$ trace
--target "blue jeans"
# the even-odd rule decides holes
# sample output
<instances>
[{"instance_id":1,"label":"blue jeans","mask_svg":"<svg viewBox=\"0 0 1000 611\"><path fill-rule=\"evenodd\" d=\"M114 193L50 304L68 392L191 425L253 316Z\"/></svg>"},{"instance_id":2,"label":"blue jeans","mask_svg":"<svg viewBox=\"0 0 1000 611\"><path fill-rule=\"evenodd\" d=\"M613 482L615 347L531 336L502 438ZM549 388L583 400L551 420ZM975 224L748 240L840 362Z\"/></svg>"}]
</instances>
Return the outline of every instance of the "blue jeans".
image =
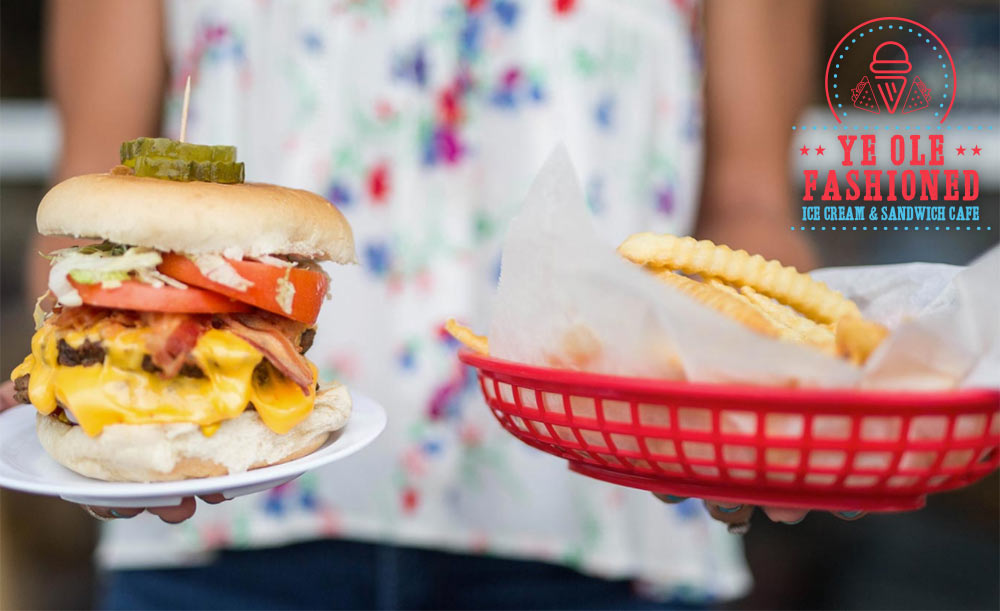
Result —
<instances>
[{"instance_id":1,"label":"blue jeans","mask_svg":"<svg viewBox=\"0 0 1000 611\"><path fill-rule=\"evenodd\" d=\"M581 575L570 569L550 564L336 540L321 540L262 550L223 551L211 565L194 568L114 571L106 575L103 609L571 609L677 609L678 605L664 605L638 597L627 580L602 580Z\"/></svg>"}]
</instances>

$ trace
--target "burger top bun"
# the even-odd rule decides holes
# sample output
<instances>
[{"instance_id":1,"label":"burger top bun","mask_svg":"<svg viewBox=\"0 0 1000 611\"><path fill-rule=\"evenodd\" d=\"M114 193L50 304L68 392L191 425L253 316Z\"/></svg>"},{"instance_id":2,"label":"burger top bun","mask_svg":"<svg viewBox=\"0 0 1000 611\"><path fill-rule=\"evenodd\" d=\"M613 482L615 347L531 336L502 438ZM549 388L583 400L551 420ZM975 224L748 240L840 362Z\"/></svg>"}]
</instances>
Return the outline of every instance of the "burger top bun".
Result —
<instances>
[{"instance_id":1,"label":"burger top bun","mask_svg":"<svg viewBox=\"0 0 1000 611\"><path fill-rule=\"evenodd\" d=\"M91 174L71 178L53 187L40 202L36 218L38 231L42 234L104 239L120 243L191 254L237 252L241 255L297 255L313 259L347 263L356 262L352 231L343 214L323 198L307 191L260 183L222 184L203 182L182 182L127 175Z\"/></svg>"}]
</instances>

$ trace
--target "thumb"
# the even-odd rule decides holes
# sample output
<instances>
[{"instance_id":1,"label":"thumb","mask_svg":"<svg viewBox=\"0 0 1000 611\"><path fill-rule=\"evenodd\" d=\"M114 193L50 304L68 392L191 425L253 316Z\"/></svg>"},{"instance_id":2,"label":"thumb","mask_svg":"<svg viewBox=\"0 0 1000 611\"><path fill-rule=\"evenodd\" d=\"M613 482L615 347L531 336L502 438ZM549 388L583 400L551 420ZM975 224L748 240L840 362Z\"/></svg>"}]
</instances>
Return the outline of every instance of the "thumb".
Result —
<instances>
[{"instance_id":1,"label":"thumb","mask_svg":"<svg viewBox=\"0 0 1000 611\"><path fill-rule=\"evenodd\" d=\"M15 392L13 384L11 381L7 381L0 384L0 412L1 412L20 403L14 398Z\"/></svg>"}]
</instances>

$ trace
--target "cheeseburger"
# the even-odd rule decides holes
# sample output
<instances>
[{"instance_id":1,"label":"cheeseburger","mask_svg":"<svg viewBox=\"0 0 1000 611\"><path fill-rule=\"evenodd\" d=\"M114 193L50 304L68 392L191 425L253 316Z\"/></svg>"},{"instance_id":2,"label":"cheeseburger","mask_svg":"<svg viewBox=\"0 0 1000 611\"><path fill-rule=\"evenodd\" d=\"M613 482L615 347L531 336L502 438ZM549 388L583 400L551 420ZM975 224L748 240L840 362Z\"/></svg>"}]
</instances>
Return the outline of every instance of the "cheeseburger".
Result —
<instances>
[{"instance_id":1,"label":"cheeseburger","mask_svg":"<svg viewBox=\"0 0 1000 611\"><path fill-rule=\"evenodd\" d=\"M316 368L305 356L315 334L315 323L330 281L317 262L354 263L353 233L343 215L325 199L305 191L242 181L243 165L235 162L235 148L184 144L162 139L142 139L122 145L122 164L107 174L81 175L56 185L45 195L36 213L39 233L103 240L50 253L49 291L38 300L30 355L11 373L19 399L35 405L38 437L43 447L58 463L86 476L111 481L160 481L221 475L284 462L313 452L348 421L351 397L342 385L320 386Z\"/></svg>"}]
</instances>

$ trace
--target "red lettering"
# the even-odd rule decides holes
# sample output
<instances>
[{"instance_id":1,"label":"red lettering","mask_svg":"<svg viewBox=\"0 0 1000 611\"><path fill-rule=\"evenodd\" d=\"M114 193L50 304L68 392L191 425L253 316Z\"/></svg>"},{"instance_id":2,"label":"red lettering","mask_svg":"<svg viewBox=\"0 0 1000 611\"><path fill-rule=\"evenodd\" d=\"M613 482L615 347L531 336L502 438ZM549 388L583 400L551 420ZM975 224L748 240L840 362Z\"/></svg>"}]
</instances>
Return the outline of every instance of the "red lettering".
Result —
<instances>
[{"instance_id":1,"label":"red lettering","mask_svg":"<svg viewBox=\"0 0 1000 611\"><path fill-rule=\"evenodd\" d=\"M840 193L836 170L830 170L828 175L822 200L827 201L839 201L842 199Z\"/></svg>"},{"instance_id":2,"label":"red lettering","mask_svg":"<svg viewBox=\"0 0 1000 611\"><path fill-rule=\"evenodd\" d=\"M902 172L901 179L901 193L904 200L909 201L913 200L916 194L915 174L913 170L906 170Z\"/></svg>"},{"instance_id":3,"label":"red lettering","mask_svg":"<svg viewBox=\"0 0 1000 611\"><path fill-rule=\"evenodd\" d=\"M859 177L859 172L856 170L850 170L847 174L848 187L846 193L846 200L853 201L859 199L860 195L860 189L857 181Z\"/></svg>"},{"instance_id":4,"label":"red lettering","mask_svg":"<svg viewBox=\"0 0 1000 611\"><path fill-rule=\"evenodd\" d=\"M805 170L804 173L805 186L804 191L803 201L813 201L812 192L816 189L818 172L817 170Z\"/></svg>"},{"instance_id":5,"label":"red lettering","mask_svg":"<svg viewBox=\"0 0 1000 611\"><path fill-rule=\"evenodd\" d=\"M944 170L945 178L945 195L943 199L947 201L954 201L959 199L958 190L958 170Z\"/></svg>"},{"instance_id":6,"label":"red lettering","mask_svg":"<svg viewBox=\"0 0 1000 611\"><path fill-rule=\"evenodd\" d=\"M963 172L965 180L965 194L962 200L969 201L977 200L979 193L979 175L977 171L973 170L964 170ZM974 187L974 191L969 189Z\"/></svg>"},{"instance_id":7,"label":"red lettering","mask_svg":"<svg viewBox=\"0 0 1000 611\"><path fill-rule=\"evenodd\" d=\"M862 161L862 165L868 166L872 166L876 164L875 145L875 135L871 134L861 135L862 143L862 150L863 154Z\"/></svg>"},{"instance_id":8,"label":"red lettering","mask_svg":"<svg viewBox=\"0 0 1000 611\"><path fill-rule=\"evenodd\" d=\"M897 134L897 135L892 136L890 146L890 158L892 163L897 166L901 165L905 159L905 143L902 135Z\"/></svg>"},{"instance_id":9,"label":"red lettering","mask_svg":"<svg viewBox=\"0 0 1000 611\"><path fill-rule=\"evenodd\" d=\"M844 159L842 163L843 166L852 166L853 162L851 158L851 149L858 136L839 135L838 139L841 143L844 154Z\"/></svg>"},{"instance_id":10,"label":"red lettering","mask_svg":"<svg viewBox=\"0 0 1000 611\"><path fill-rule=\"evenodd\" d=\"M881 171L877 170L867 170L864 172L865 176L865 192L864 201L881 201L880 182Z\"/></svg>"},{"instance_id":11,"label":"red lettering","mask_svg":"<svg viewBox=\"0 0 1000 611\"><path fill-rule=\"evenodd\" d=\"M934 134L930 136L931 148L931 154L930 165L943 165L943 135L939 134Z\"/></svg>"},{"instance_id":12,"label":"red lettering","mask_svg":"<svg viewBox=\"0 0 1000 611\"><path fill-rule=\"evenodd\" d=\"M886 173L887 179L887 183L889 187L889 193L885 200L889 201L896 201L897 199L895 192L895 181L897 173L895 170L887 170Z\"/></svg>"},{"instance_id":13,"label":"red lettering","mask_svg":"<svg viewBox=\"0 0 1000 611\"><path fill-rule=\"evenodd\" d=\"M919 152L919 147L920 135L915 134L910 136L911 146L911 160L910 165L918 166L925 165L925 155Z\"/></svg>"},{"instance_id":14,"label":"red lettering","mask_svg":"<svg viewBox=\"0 0 1000 611\"><path fill-rule=\"evenodd\" d=\"M920 170L921 191L920 200L925 201L930 200L937 201L938 197L938 182L939 170ZM932 159L933 161L933 152Z\"/></svg>"}]
</instances>

